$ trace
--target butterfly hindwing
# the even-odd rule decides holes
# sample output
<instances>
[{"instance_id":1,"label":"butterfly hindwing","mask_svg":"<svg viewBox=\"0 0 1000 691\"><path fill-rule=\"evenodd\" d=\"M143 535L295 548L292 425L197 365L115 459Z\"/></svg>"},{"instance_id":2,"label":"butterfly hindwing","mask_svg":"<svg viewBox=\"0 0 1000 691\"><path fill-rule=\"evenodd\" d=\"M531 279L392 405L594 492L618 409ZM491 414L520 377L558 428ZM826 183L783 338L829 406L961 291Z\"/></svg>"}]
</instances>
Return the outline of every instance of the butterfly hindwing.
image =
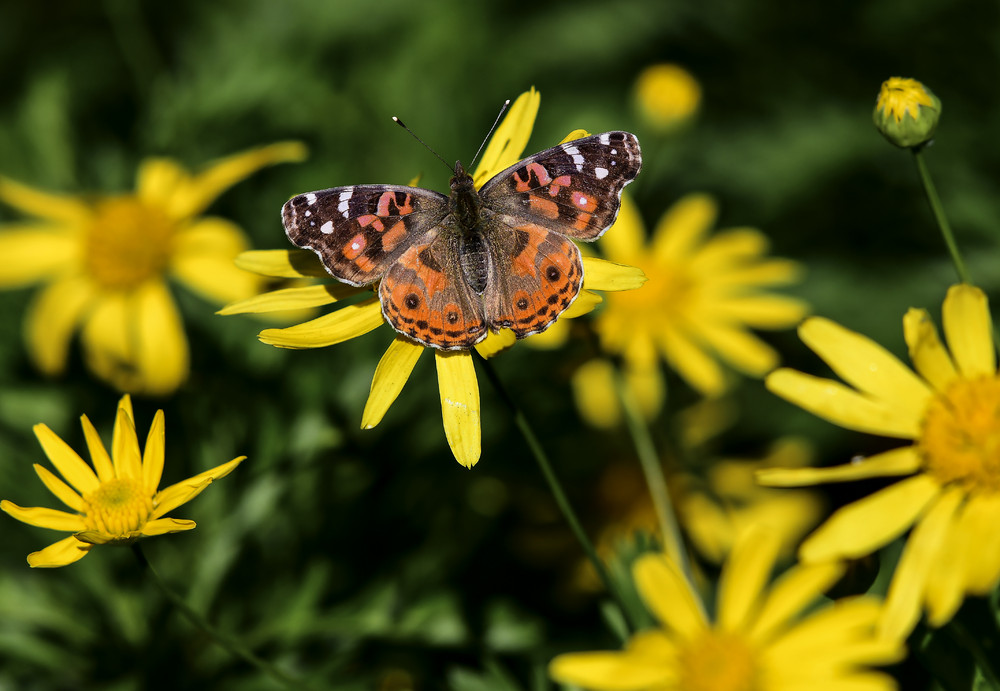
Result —
<instances>
[{"instance_id":1,"label":"butterfly hindwing","mask_svg":"<svg viewBox=\"0 0 1000 691\"><path fill-rule=\"evenodd\" d=\"M483 312L482 298L474 292L462 274L460 236L446 226L437 226L429 231L416 243L410 246L389 269L380 283L379 292L383 313L387 321L399 332L426 345L446 349L470 348L487 336Z\"/></svg>"},{"instance_id":2,"label":"butterfly hindwing","mask_svg":"<svg viewBox=\"0 0 1000 691\"><path fill-rule=\"evenodd\" d=\"M438 225L448 212L448 197L435 192L419 188L388 185L359 185L327 189L295 196L283 205L282 216L287 236L297 246L315 251L331 274L342 281L358 286L370 284L382 277L386 272L422 234Z\"/></svg>"},{"instance_id":3,"label":"butterfly hindwing","mask_svg":"<svg viewBox=\"0 0 1000 691\"><path fill-rule=\"evenodd\" d=\"M570 239L532 223L523 223L515 228L488 222L484 234L491 257L492 271L483 296L488 325L494 331L509 327L519 339L543 331L574 301L582 286L583 269L580 251Z\"/></svg>"},{"instance_id":4,"label":"butterfly hindwing","mask_svg":"<svg viewBox=\"0 0 1000 691\"><path fill-rule=\"evenodd\" d=\"M566 142L536 154L506 169L487 182L479 192L485 205L502 216L505 224L513 228L528 221L572 238L588 241L595 240L615 222L620 205L620 196L624 187L636 177L641 166L641 154L637 138L629 132L614 131Z\"/></svg>"}]
</instances>

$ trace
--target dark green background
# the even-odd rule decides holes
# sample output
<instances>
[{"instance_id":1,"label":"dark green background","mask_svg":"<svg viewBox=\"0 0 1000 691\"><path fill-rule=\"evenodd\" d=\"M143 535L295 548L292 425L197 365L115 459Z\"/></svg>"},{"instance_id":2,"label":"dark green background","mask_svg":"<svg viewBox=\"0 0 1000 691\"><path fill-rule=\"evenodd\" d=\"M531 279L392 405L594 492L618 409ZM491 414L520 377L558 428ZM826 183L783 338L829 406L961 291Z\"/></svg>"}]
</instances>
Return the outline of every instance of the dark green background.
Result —
<instances>
[{"instance_id":1,"label":"dark green background","mask_svg":"<svg viewBox=\"0 0 1000 691\"><path fill-rule=\"evenodd\" d=\"M168 155L190 166L271 141L300 138L311 148L307 162L266 169L222 196L209 211L238 221L259 248L287 248L277 212L289 195L331 186L369 182L403 183L422 171L422 185L446 190L449 172L389 119L396 114L448 160L471 158L503 101L535 85L543 100L528 154L554 144L573 128L634 130L643 145L644 171L632 188L649 226L683 193L706 190L721 202L720 227L750 225L768 232L776 254L803 261L809 274L794 291L823 313L903 354L901 318L908 306L927 307L936 318L946 289L955 280L908 154L887 144L873 129L869 115L881 82L891 75L920 78L943 100L943 116L928 161L974 277L988 292L998 285L1000 14L990 2L539 2L160 2L109 1L0 4L0 173L51 190L110 192L131 189L137 164L147 155ZM392 336L386 327L353 342L317 351L280 351L256 342L259 321L214 316L214 308L177 288L192 350L192 377L168 400L135 400L141 435L159 406L167 410L167 484L244 453L250 460L174 516L197 519L197 531L145 542L150 561L194 606L262 655L322 688L402 688L391 681L408 675L419 689L545 688L543 666L555 652L617 646L601 622L599 602L567 585L580 554L499 398L482 375L483 456L471 472L454 462L444 441L432 358L424 355L403 393L376 431L358 430L372 371ZM101 548L73 567L30 572L23 557L60 536L3 518L0 576L0 689L274 688L273 683L223 652L171 610L125 549ZM28 506L57 504L33 474L30 463L43 461L30 425L44 421L79 449L84 445L76 418L84 412L109 436L118 395L85 372L76 347L67 376L44 381L26 359L20 326L32 289L0 294L0 496ZM567 376L590 352L578 341L558 353L519 347L495 360L497 370L533 422L590 530L601 524L594 488L608 462L633 462L626 435L584 428L572 406ZM743 412L736 428L717 444L720 451L754 454L784 432L808 434L826 464L883 448L890 442L844 432L768 395L759 381L744 381L735 394ZM629 98L638 71L660 60L683 64L705 90L700 118L674 138L658 137L640 123ZM765 336L792 366L821 374L824 369L790 331ZM660 440L670 436L671 414L695 397L672 377L670 407L653 426ZM896 670L909 688L923 688L926 676L913 661ZM873 489L839 488L838 501ZM955 651L945 668L968 669ZM4 207L0 221L19 218Z\"/></svg>"}]
</instances>

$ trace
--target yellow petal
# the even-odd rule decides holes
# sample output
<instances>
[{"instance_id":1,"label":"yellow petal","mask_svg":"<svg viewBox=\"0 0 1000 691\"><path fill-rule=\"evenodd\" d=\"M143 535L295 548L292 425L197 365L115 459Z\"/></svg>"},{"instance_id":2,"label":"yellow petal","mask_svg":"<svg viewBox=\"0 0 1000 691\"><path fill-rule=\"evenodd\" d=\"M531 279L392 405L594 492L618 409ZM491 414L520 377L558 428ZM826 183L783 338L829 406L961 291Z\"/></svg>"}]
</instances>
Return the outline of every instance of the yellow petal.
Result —
<instances>
[{"instance_id":1,"label":"yellow petal","mask_svg":"<svg viewBox=\"0 0 1000 691\"><path fill-rule=\"evenodd\" d=\"M364 292L368 288L358 288L338 283L331 283L300 287L281 289L263 293L225 306L216 314L229 315L248 313L262 313L279 311L307 309L331 304L348 297Z\"/></svg>"},{"instance_id":2,"label":"yellow petal","mask_svg":"<svg viewBox=\"0 0 1000 691\"><path fill-rule=\"evenodd\" d=\"M9 226L0 226L0 256L3 260L0 264L0 288L14 288L36 282L73 269L76 265L79 243L75 235L60 228Z\"/></svg>"},{"instance_id":3,"label":"yellow petal","mask_svg":"<svg viewBox=\"0 0 1000 691\"><path fill-rule=\"evenodd\" d=\"M196 523L192 520L169 518L160 518L147 522L141 529L141 534L146 537L150 537L169 533L173 533L190 530L196 528Z\"/></svg>"},{"instance_id":4,"label":"yellow petal","mask_svg":"<svg viewBox=\"0 0 1000 691\"><path fill-rule=\"evenodd\" d=\"M164 462L165 450L165 420L163 410L158 410L150 427L147 437L142 459L142 482L143 488L147 494L154 495L161 479Z\"/></svg>"},{"instance_id":5,"label":"yellow petal","mask_svg":"<svg viewBox=\"0 0 1000 691\"><path fill-rule=\"evenodd\" d=\"M583 257L584 273L584 288L588 290L613 291L633 290L641 287L648 279L643 271L637 267L613 262L592 257Z\"/></svg>"},{"instance_id":6,"label":"yellow petal","mask_svg":"<svg viewBox=\"0 0 1000 691\"><path fill-rule=\"evenodd\" d=\"M262 277L235 266L234 258L247 247L247 242L243 232L234 224L221 218L205 218L199 220L176 235L170 265L171 273L195 292L210 301L221 303L244 299L258 293L263 285Z\"/></svg>"},{"instance_id":7,"label":"yellow petal","mask_svg":"<svg viewBox=\"0 0 1000 691\"><path fill-rule=\"evenodd\" d=\"M804 272L804 267L797 262L781 259L772 259L765 261L761 261L749 266L731 267L719 272L712 279L717 288L735 290L744 290L749 287L760 287L792 284L800 280Z\"/></svg>"},{"instance_id":8,"label":"yellow petal","mask_svg":"<svg viewBox=\"0 0 1000 691\"><path fill-rule=\"evenodd\" d=\"M775 487L797 487L827 483L912 474L920 469L922 460L916 448L911 446L895 449L862 459L854 460L849 464L822 468L774 468L757 471L756 478L760 484Z\"/></svg>"},{"instance_id":9,"label":"yellow petal","mask_svg":"<svg viewBox=\"0 0 1000 691\"><path fill-rule=\"evenodd\" d=\"M582 290L570 306L560 315L559 319L563 320L577 318L594 310L603 300L602 296L588 290Z\"/></svg>"},{"instance_id":10,"label":"yellow petal","mask_svg":"<svg viewBox=\"0 0 1000 691\"><path fill-rule=\"evenodd\" d=\"M481 452L480 408L479 391L472 356L468 351L435 351L435 360L437 368L444 429L448 443L456 459L461 465L470 468L478 462Z\"/></svg>"},{"instance_id":11,"label":"yellow petal","mask_svg":"<svg viewBox=\"0 0 1000 691\"><path fill-rule=\"evenodd\" d=\"M78 540L77 538L70 536L51 545L40 551L29 554L27 558L28 564L33 568L54 568L68 565L77 561L87 554L92 546Z\"/></svg>"},{"instance_id":12,"label":"yellow petal","mask_svg":"<svg viewBox=\"0 0 1000 691\"><path fill-rule=\"evenodd\" d=\"M886 639L901 640L907 637L919 619L928 575L935 560L941 558L940 545L947 535L955 513L963 496L963 491L956 486L944 490L917 525L907 542L893 576L886 599L884 610L879 623L879 636Z\"/></svg>"},{"instance_id":13,"label":"yellow petal","mask_svg":"<svg viewBox=\"0 0 1000 691\"><path fill-rule=\"evenodd\" d=\"M488 359L506 350L514 345L518 339L511 329L502 329L498 332L489 332L484 340L474 346L476 350L484 359ZM557 339L560 332L565 332L565 329L557 329L563 322L558 320L547 328L544 332L531 336L533 346L537 347L552 340L554 334ZM565 317L565 311L562 316Z\"/></svg>"},{"instance_id":14,"label":"yellow petal","mask_svg":"<svg viewBox=\"0 0 1000 691\"><path fill-rule=\"evenodd\" d=\"M762 377L777 366L779 359L778 353L772 348L748 331L738 326L706 320L691 322L692 330L702 341L706 343L725 361L736 369L750 376Z\"/></svg>"},{"instance_id":15,"label":"yellow petal","mask_svg":"<svg viewBox=\"0 0 1000 691\"><path fill-rule=\"evenodd\" d=\"M116 418L112 451L112 458L116 473L116 478L142 480L141 457L134 422L125 409L119 408Z\"/></svg>"},{"instance_id":16,"label":"yellow petal","mask_svg":"<svg viewBox=\"0 0 1000 691\"><path fill-rule=\"evenodd\" d=\"M136 389L150 395L166 395L176 390L188 377L189 357L186 337L180 315L166 285L158 280L144 285L135 297L136 309L135 315L139 352L140 379Z\"/></svg>"},{"instance_id":17,"label":"yellow petal","mask_svg":"<svg viewBox=\"0 0 1000 691\"><path fill-rule=\"evenodd\" d=\"M363 413L361 425L362 429L371 429L379 423L391 405L397 398L423 351L424 347L398 334L381 359L375 371L370 389L370 393Z\"/></svg>"},{"instance_id":18,"label":"yellow petal","mask_svg":"<svg viewBox=\"0 0 1000 691\"><path fill-rule=\"evenodd\" d=\"M910 358L918 372L937 390L943 390L958 375L950 356L940 341L937 330L925 310L911 308L904 317L904 333Z\"/></svg>"},{"instance_id":19,"label":"yellow petal","mask_svg":"<svg viewBox=\"0 0 1000 691\"><path fill-rule=\"evenodd\" d=\"M672 689L678 675L676 663L669 658L658 660L625 652L592 652L588 653L572 653L556 656L549 665L549 675L559 682L602 691L643 691L647 689Z\"/></svg>"},{"instance_id":20,"label":"yellow petal","mask_svg":"<svg viewBox=\"0 0 1000 691\"><path fill-rule=\"evenodd\" d=\"M52 283L39 292L28 311L25 334L29 352L39 369L48 375L60 374L65 367L68 349L74 333L95 296L92 284L83 277L67 277Z\"/></svg>"},{"instance_id":21,"label":"yellow petal","mask_svg":"<svg viewBox=\"0 0 1000 691\"><path fill-rule=\"evenodd\" d=\"M565 136L560 142L562 144L572 141L590 136L590 132L586 130L582 129L575 129Z\"/></svg>"},{"instance_id":22,"label":"yellow petal","mask_svg":"<svg viewBox=\"0 0 1000 691\"><path fill-rule=\"evenodd\" d=\"M886 403L877 401L835 381L812 376L790 369L783 368L771 373L765 380L766 387L775 394L804 409L839 426L858 431L906 439L916 439L920 433L919 419Z\"/></svg>"},{"instance_id":23,"label":"yellow petal","mask_svg":"<svg viewBox=\"0 0 1000 691\"><path fill-rule=\"evenodd\" d=\"M621 418L621 411L614 381L615 372L611 363L602 359L593 359L581 365L573 375L571 383L577 407L584 420L592 426L602 429L609 429L617 426Z\"/></svg>"},{"instance_id":24,"label":"yellow petal","mask_svg":"<svg viewBox=\"0 0 1000 691\"><path fill-rule=\"evenodd\" d=\"M64 222L73 225L82 225L91 217L91 209L78 198L41 191L0 175L0 200L28 215L51 220Z\"/></svg>"},{"instance_id":25,"label":"yellow petal","mask_svg":"<svg viewBox=\"0 0 1000 691\"><path fill-rule=\"evenodd\" d=\"M943 324L949 348L956 364L964 377L991 376L997 372L996 353L992 338L992 323L987 298L979 288L963 284L950 287L943 305Z\"/></svg>"},{"instance_id":26,"label":"yellow petal","mask_svg":"<svg viewBox=\"0 0 1000 691\"><path fill-rule=\"evenodd\" d=\"M81 496L58 478L49 470L38 464L34 464L33 466L37 474L48 489L68 507L79 513L86 513L86 505Z\"/></svg>"},{"instance_id":27,"label":"yellow petal","mask_svg":"<svg viewBox=\"0 0 1000 691\"><path fill-rule=\"evenodd\" d=\"M289 141L261 147L220 159L210 165L203 171L180 184L167 209L174 218L185 218L199 214L227 189L265 167L284 162L297 162L305 159L307 155L307 148L299 142Z\"/></svg>"},{"instance_id":28,"label":"yellow petal","mask_svg":"<svg viewBox=\"0 0 1000 691\"><path fill-rule=\"evenodd\" d=\"M663 323L658 334L658 344L668 364L689 384L704 396L718 396L726 389L726 381L722 370L716 361L709 356L702 347L681 330L671 324Z\"/></svg>"},{"instance_id":29,"label":"yellow petal","mask_svg":"<svg viewBox=\"0 0 1000 691\"><path fill-rule=\"evenodd\" d=\"M643 600L648 608L665 627L675 632L685 640L690 640L705 631L708 625L700 602L676 564L664 555L658 554L649 554L639 557L633 567L633 574L636 585Z\"/></svg>"},{"instance_id":30,"label":"yellow petal","mask_svg":"<svg viewBox=\"0 0 1000 691\"><path fill-rule=\"evenodd\" d=\"M202 491L214 480L223 478L233 471L247 457L242 456L174 484L158 492L153 498L154 510L151 517L155 519L160 517L197 496Z\"/></svg>"},{"instance_id":31,"label":"yellow petal","mask_svg":"<svg viewBox=\"0 0 1000 691\"><path fill-rule=\"evenodd\" d=\"M884 401L916 421L921 420L932 392L927 385L893 355L870 339L823 318L812 317L799 327L799 334L803 341L826 362L838 375L861 391L869 394L879 401Z\"/></svg>"},{"instance_id":32,"label":"yellow petal","mask_svg":"<svg viewBox=\"0 0 1000 691\"><path fill-rule=\"evenodd\" d=\"M105 482L109 480L114 479L115 475L111 459L95 428L86 415L81 416L81 422L91 458L91 462L100 481Z\"/></svg>"},{"instance_id":33,"label":"yellow petal","mask_svg":"<svg viewBox=\"0 0 1000 691\"><path fill-rule=\"evenodd\" d=\"M361 302L343 307L333 312L295 326L279 329L265 329L259 335L259 339L266 344L286 348L312 348L328 346L360 336L373 330L384 323L378 298L371 298Z\"/></svg>"},{"instance_id":34,"label":"yellow petal","mask_svg":"<svg viewBox=\"0 0 1000 691\"><path fill-rule=\"evenodd\" d=\"M600 246L608 258L615 262L621 262L625 264L647 256L645 248L646 242L645 230L640 212L630 194L623 193L621 197L621 206L616 221L601 237ZM584 275L587 276L586 265Z\"/></svg>"},{"instance_id":35,"label":"yellow petal","mask_svg":"<svg viewBox=\"0 0 1000 691\"><path fill-rule=\"evenodd\" d=\"M854 558L866 555L881 547L905 532L941 491L940 485L931 477L922 474L901 481L844 507L837 511L802 544L799 554L801 561L811 563L843 558Z\"/></svg>"},{"instance_id":36,"label":"yellow petal","mask_svg":"<svg viewBox=\"0 0 1000 691\"><path fill-rule=\"evenodd\" d=\"M689 194L676 202L665 213L657 224L653 234L653 251L654 261L661 265L684 261L699 243L715 222L717 214L717 206L710 196L702 194Z\"/></svg>"},{"instance_id":37,"label":"yellow petal","mask_svg":"<svg viewBox=\"0 0 1000 691\"><path fill-rule=\"evenodd\" d=\"M713 272L728 271L756 260L766 253L769 248L769 240L765 234L755 228L735 228L719 232L706 241L696 254L692 256L689 265L699 272L709 271Z\"/></svg>"},{"instance_id":38,"label":"yellow petal","mask_svg":"<svg viewBox=\"0 0 1000 691\"><path fill-rule=\"evenodd\" d=\"M519 161L530 137L540 103L540 95L532 86L529 91L523 93L514 101L503 120L496 129L480 160L480 163L473 176L476 190L496 174Z\"/></svg>"},{"instance_id":39,"label":"yellow petal","mask_svg":"<svg viewBox=\"0 0 1000 691\"><path fill-rule=\"evenodd\" d=\"M94 472L78 454L45 424L36 424L33 429L46 455L66 481L82 494L86 494L96 489L99 484L97 476Z\"/></svg>"},{"instance_id":40,"label":"yellow petal","mask_svg":"<svg viewBox=\"0 0 1000 691\"><path fill-rule=\"evenodd\" d=\"M708 317L715 320L737 322L749 327L764 329L783 329L799 323L809 311L809 305L801 300L787 296L768 294L764 295L715 296L703 306L703 318Z\"/></svg>"},{"instance_id":41,"label":"yellow petal","mask_svg":"<svg viewBox=\"0 0 1000 691\"><path fill-rule=\"evenodd\" d=\"M659 361L642 361L635 359L625 359L623 373L626 392L631 395L640 412L646 420L652 420L662 409L666 396L666 387Z\"/></svg>"},{"instance_id":42,"label":"yellow petal","mask_svg":"<svg viewBox=\"0 0 1000 691\"><path fill-rule=\"evenodd\" d=\"M759 644L765 642L778 633L800 612L804 610L815 601L843 575L845 568L841 563L829 562L812 565L799 565L784 573L774 584L749 634L750 638Z\"/></svg>"},{"instance_id":43,"label":"yellow petal","mask_svg":"<svg viewBox=\"0 0 1000 691\"><path fill-rule=\"evenodd\" d=\"M43 507L21 507L7 500L2 500L0 504L0 509L19 521L35 526L62 531L76 531L83 530L86 526L83 517L77 514Z\"/></svg>"},{"instance_id":44,"label":"yellow petal","mask_svg":"<svg viewBox=\"0 0 1000 691\"><path fill-rule=\"evenodd\" d=\"M234 262L239 268L263 275L284 278L325 277L330 276L314 252L307 250L296 249L292 250L254 250L243 252L236 257Z\"/></svg>"},{"instance_id":45,"label":"yellow petal","mask_svg":"<svg viewBox=\"0 0 1000 691\"><path fill-rule=\"evenodd\" d=\"M985 552L984 536L978 534L968 517L971 501L964 501L959 507L946 527L938 549L928 568L925 598L929 626L939 627L950 621L962 603L969 570L968 565L970 559L978 559L981 554L989 558Z\"/></svg>"},{"instance_id":46,"label":"yellow petal","mask_svg":"<svg viewBox=\"0 0 1000 691\"><path fill-rule=\"evenodd\" d=\"M745 631L749 629L776 560L780 543L774 534L762 529L752 529L743 533L736 542L720 576L716 623L721 629L729 631Z\"/></svg>"},{"instance_id":47,"label":"yellow petal","mask_svg":"<svg viewBox=\"0 0 1000 691\"><path fill-rule=\"evenodd\" d=\"M1000 576L1000 530L995 529L1000 523L1000 496L993 494L970 497L963 516L963 529L970 537L970 547L973 551L965 557L966 586L972 594L985 595L992 591Z\"/></svg>"},{"instance_id":48,"label":"yellow petal","mask_svg":"<svg viewBox=\"0 0 1000 691\"><path fill-rule=\"evenodd\" d=\"M189 181L190 177L186 171L176 162L171 159L156 157L151 157L143 160L140 164L137 172L136 193L141 200L149 205L164 208L170 205L181 186Z\"/></svg>"}]
</instances>

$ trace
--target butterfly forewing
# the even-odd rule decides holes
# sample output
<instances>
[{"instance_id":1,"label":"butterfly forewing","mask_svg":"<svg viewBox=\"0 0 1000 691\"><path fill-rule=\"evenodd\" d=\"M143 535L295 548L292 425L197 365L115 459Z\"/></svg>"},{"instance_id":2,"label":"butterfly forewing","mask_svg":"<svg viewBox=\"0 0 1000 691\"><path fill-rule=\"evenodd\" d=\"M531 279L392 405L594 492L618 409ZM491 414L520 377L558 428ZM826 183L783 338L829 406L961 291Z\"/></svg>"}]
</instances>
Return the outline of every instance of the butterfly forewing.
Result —
<instances>
[{"instance_id":1,"label":"butterfly forewing","mask_svg":"<svg viewBox=\"0 0 1000 691\"><path fill-rule=\"evenodd\" d=\"M641 166L641 155L637 138L629 132L614 131L570 141L534 155L506 169L487 182L480 191L484 205L502 216L505 224L513 227L530 222L572 238L589 241L597 238L615 222L620 205L620 196L624 187L636 177Z\"/></svg>"},{"instance_id":2,"label":"butterfly forewing","mask_svg":"<svg viewBox=\"0 0 1000 691\"><path fill-rule=\"evenodd\" d=\"M331 274L342 281L358 286L370 284L381 278L386 272L422 234L437 226L448 213L448 198L436 192L419 188L385 185L360 185L327 189L295 196L286 203L281 211L287 237L297 246L315 251Z\"/></svg>"}]
</instances>

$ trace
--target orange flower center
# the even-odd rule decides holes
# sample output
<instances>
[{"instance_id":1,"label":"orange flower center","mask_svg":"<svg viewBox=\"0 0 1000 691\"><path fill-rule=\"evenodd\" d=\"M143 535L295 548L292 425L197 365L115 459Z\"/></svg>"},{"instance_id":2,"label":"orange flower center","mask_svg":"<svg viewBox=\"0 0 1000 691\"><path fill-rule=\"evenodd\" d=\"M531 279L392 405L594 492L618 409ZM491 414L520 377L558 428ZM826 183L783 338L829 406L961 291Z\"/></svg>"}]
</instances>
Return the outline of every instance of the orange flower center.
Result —
<instances>
[{"instance_id":1,"label":"orange flower center","mask_svg":"<svg viewBox=\"0 0 1000 691\"><path fill-rule=\"evenodd\" d=\"M757 667L754 651L744 638L735 634L717 631L707 631L701 636L693 640L679 652L680 674L677 687L686 691L753 691L759 689Z\"/></svg>"},{"instance_id":2,"label":"orange flower center","mask_svg":"<svg viewBox=\"0 0 1000 691\"><path fill-rule=\"evenodd\" d=\"M146 281L162 274L170 258L175 225L161 209L147 205L133 197L120 197L101 200L97 205L91 225L87 230L84 254L85 267L90 277L103 287L112 290L125 290L134 289Z\"/></svg>"},{"instance_id":3,"label":"orange flower center","mask_svg":"<svg viewBox=\"0 0 1000 691\"><path fill-rule=\"evenodd\" d=\"M147 521L153 510L152 498L144 491L137 480L127 479L114 479L101 483L99 487L83 498L87 504L85 519L89 529L104 533L110 538L129 540L129 534L140 529Z\"/></svg>"},{"instance_id":4,"label":"orange flower center","mask_svg":"<svg viewBox=\"0 0 1000 691\"><path fill-rule=\"evenodd\" d=\"M927 471L943 483L957 482L963 485L967 491L1000 493L1000 377L993 376L973 379L959 379L931 400L925 415L919 446L923 454Z\"/></svg>"}]
</instances>

